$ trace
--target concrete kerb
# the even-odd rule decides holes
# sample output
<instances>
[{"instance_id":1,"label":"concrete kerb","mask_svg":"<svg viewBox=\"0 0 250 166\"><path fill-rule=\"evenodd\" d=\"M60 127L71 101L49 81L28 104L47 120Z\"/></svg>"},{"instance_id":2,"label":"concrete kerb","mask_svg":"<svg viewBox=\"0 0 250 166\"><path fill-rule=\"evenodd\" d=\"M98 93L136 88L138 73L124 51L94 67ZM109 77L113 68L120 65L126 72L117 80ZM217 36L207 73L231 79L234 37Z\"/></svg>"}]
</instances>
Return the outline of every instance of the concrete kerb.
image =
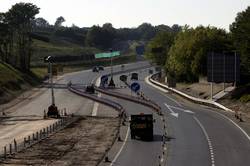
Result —
<instances>
[{"instance_id":1,"label":"concrete kerb","mask_svg":"<svg viewBox=\"0 0 250 166\"><path fill-rule=\"evenodd\" d=\"M187 99L191 101L196 103L205 105L210 106L217 108L233 113L235 113L235 112L228 108L214 101L201 99L193 97L194 96L190 96L173 88L169 87L168 86L158 82L152 79L152 78L155 74L148 76L146 79L152 83L156 85L161 87L162 88L166 89L170 91Z\"/></svg>"}]
</instances>

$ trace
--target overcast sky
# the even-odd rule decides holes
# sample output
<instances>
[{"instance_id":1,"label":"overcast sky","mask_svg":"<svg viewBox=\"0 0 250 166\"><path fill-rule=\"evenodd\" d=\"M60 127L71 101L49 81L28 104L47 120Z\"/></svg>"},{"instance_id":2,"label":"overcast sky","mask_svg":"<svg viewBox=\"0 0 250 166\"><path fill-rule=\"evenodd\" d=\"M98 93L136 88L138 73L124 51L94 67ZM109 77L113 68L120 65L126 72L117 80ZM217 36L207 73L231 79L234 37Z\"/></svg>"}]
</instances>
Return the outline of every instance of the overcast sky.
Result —
<instances>
[{"instance_id":1,"label":"overcast sky","mask_svg":"<svg viewBox=\"0 0 250 166\"><path fill-rule=\"evenodd\" d=\"M71 26L73 23L80 27L89 27L93 25L101 25L107 22L112 23L114 27L118 28L123 27L136 27L142 23L147 22L155 25L164 24L169 25L178 24L183 25L187 24L193 27L200 25L208 26L207 25L215 26L220 28L229 29L229 25L233 22L238 12L245 10L250 4L250 0L21 0L0 0L0 12L6 12L13 5L18 2L30 2L36 5L40 8L40 13L35 17L42 17L49 21L50 24L54 24L57 17L62 16L66 19L66 22L62 25Z\"/></svg>"}]
</instances>

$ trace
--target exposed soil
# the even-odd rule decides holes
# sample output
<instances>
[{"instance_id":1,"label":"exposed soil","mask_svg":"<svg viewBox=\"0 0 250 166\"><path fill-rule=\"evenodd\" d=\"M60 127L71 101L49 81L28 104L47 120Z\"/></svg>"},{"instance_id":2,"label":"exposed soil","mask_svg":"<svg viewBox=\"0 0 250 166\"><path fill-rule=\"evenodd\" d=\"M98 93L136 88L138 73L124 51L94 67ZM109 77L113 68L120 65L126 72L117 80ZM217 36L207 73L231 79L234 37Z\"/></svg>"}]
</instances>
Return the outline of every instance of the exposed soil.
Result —
<instances>
[{"instance_id":1,"label":"exposed soil","mask_svg":"<svg viewBox=\"0 0 250 166\"><path fill-rule=\"evenodd\" d=\"M64 129L56 133L48 138L33 146L17 154L12 157L0 162L1 165L44 165L73 166L77 165L92 166L97 165L103 158L106 152L112 145L116 137L116 133L118 132L119 124L119 118L111 118L89 117L81 117L81 118Z\"/></svg>"}]
</instances>

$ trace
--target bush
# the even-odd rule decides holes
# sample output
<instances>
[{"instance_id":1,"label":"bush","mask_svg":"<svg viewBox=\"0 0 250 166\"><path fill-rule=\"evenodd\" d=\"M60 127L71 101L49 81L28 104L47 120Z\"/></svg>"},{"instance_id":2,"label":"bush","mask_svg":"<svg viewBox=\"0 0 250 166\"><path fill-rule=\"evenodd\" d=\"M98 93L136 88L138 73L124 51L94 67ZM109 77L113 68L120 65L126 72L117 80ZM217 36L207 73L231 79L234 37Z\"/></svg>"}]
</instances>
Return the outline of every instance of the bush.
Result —
<instances>
[{"instance_id":1,"label":"bush","mask_svg":"<svg viewBox=\"0 0 250 166\"><path fill-rule=\"evenodd\" d=\"M243 95L240 99L240 101L245 103L250 101L250 94L246 94L248 95Z\"/></svg>"}]
</instances>

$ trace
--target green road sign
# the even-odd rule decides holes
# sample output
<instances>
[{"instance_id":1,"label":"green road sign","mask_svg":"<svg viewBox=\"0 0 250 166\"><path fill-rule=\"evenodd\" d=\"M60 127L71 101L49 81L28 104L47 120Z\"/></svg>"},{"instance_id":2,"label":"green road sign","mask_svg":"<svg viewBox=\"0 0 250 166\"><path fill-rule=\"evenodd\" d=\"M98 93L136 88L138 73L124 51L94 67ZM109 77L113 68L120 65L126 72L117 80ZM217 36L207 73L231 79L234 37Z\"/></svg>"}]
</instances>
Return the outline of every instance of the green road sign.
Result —
<instances>
[{"instance_id":1,"label":"green road sign","mask_svg":"<svg viewBox=\"0 0 250 166\"><path fill-rule=\"evenodd\" d=\"M95 54L95 57L96 59L101 58L109 58L117 56L120 56L120 51L114 51L116 52L105 53L101 53Z\"/></svg>"}]
</instances>

